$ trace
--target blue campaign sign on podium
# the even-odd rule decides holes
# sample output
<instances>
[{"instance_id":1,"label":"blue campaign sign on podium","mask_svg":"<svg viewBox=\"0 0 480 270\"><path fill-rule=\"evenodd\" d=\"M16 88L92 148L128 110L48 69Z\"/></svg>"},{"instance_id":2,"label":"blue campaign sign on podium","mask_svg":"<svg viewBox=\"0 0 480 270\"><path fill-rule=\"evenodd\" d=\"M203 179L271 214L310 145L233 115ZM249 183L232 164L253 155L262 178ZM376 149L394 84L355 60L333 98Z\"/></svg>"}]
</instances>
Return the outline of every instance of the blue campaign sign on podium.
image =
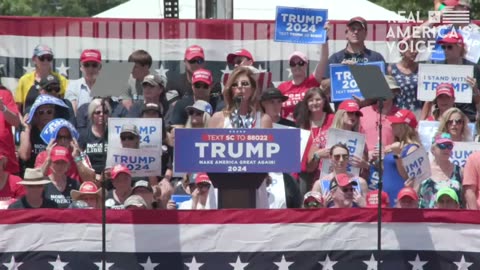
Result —
<instances>
[{"instance_id":1,"label":"blue campaign sign on podium","mask_svg":"<svg viewBox=\"0 0 480 270\"><path fill-rule=\"evenodd\" d=\"M275 32L274 40L278 42L286 42L310 44L318 44L325 43L327 35L326 31L324 28L328 15L328 10L290 7L282 7L278 6L276 11Z\"/></svg>"},{"instance_id":2,"label":"blue campaign sign on podium","mask_svg":"<svg viewBox=\"0 0 480 270\"><path fill-rule=\"evenodd\" d=\"M240 173L281 172L291 173L300 171L300 131L297 129L175 129L175 137L174 168L176 172Z\"/></svg>"}]
</instances>

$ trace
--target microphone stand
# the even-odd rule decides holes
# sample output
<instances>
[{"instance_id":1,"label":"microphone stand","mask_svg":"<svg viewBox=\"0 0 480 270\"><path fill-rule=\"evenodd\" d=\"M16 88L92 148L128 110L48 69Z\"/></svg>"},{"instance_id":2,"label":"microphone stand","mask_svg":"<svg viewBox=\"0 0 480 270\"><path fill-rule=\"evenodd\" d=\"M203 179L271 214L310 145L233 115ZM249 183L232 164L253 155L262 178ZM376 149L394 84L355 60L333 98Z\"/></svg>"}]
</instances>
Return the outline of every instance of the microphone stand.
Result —
<instances>
[{"instance_id":1,"label":"microphone stand","mask_svg":"<svg viewBox=\"0 0 480 270\"><path fill-rule=\"evenodd\" d=\"M102 266L102 270L107 270L106 267L106 229L106 207L105 203L106 199L106 190L107 184L106 186L105 168L101 175L101 186L102 190L101 195L102 204L101 202L102 210L102 229L101 227L102 235L102 249L101 256ZM106 121L102 122L104 132L101 144L102 153L104 153L105 147L105 140L108 135L106 131L107 126ZM103 97L101 102L102 110L102 114L104 118L105 116L106 107L105 104L106 100ZM103 158L103 162L106 166L106 152Z\"/></svg>"},{"instance_id":2,"label":"microphone stand","mask_svg":"<svg viewBox=\"0 0 480 270\"><path fill-rule=\"evenodd\" d=\"M242 120L240 116L240 109L241 103L243 99L243 97L241 96L236 96L238 97L234 97L233 102L234 100L235 107L237 111L237 113L236 117L237 117L235 125L237 125L233 128L240 128L241 126Z\"/></svg>"},{"instance_id":3,"label":"microphone stand","mask_svg":"<svg viewBox=\"0 0 480 270\"><path fill-rule=\"evenodd\" d=\"M379 173L377 205L378 212L377 219L377 250L378 254L377 263L377 270L381 269L382 250L381 241L382 217L381 198L383 186L383 167L382 160L383 162L382 153L383 146L382 143L382 126L383 128L382 119L382 115L384 98L380 98L378 101L379 116L378 127L379 142L378 143L380 152L378 162L378 171Z\"/></svg>"}]
</instances>

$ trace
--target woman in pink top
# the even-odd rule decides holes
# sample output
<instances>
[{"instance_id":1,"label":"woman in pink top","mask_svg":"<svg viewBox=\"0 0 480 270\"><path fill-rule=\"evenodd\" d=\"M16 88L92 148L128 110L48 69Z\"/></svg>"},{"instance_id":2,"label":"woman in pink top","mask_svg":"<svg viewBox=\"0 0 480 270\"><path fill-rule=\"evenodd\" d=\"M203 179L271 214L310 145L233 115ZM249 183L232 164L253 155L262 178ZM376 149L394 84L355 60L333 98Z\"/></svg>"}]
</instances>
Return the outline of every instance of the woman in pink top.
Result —
<instances>
[{"instance_id":1,"label":"woman in pink top","mask_svg":"<svg viewBox=\"0 0 480 270\"><path fill-rule=\"evenodd\" d=\"M300 189L303 195L312 188L313 180L318 178L320 174L321 162L321 158L329 158L329 149L326 149L326 138L327 130L330 128L333 121L334 115L333 111L329 104L325 93L319 88L311 88L306 92L305 97L298 105L296 117L297 121L296 122L297 126L303 129L310 130L311 132L302 160L302 171L300 175L301 180L300 185Z\"/></svg>"}]
</instances>

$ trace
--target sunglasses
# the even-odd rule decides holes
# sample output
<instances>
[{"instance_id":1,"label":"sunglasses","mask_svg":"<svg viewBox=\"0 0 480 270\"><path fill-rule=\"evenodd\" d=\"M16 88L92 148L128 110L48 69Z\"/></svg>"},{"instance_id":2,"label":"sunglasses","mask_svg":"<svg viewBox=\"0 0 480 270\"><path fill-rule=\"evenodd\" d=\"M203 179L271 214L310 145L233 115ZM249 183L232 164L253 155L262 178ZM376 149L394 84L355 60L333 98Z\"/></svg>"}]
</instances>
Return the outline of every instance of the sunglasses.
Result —
<instances>
[{"instance_id":1,"label":"sunglasses","mask_svg":"<svg viewBox=\"0 0 480 270\"><path fill-rule=\"evenodd\" d=\"M436 144L439 149L442 150L449 149L447 150L452 150L454 146L452 145L454 144L448 143L439 143L441 144Z\"/></svg>"},{"instance_id":2,"label":"sunglasses","mask_svg":"<svg viewBox=\"0 0 480 270\"><path fill-rule=\"evenodd\" d=\"M206 183L200 183L196 185L199 187L197 188L209 188L210 186L210 184Z\"/></svg>"},{"instance_id":3,"label":"sunglasses","mask_svg":"<svg viewBox=\"0 0 480 270\"><path fill-rule=\"evenodd\" d=\"M187 113L191 116L203 116L204 112L193 110L191 110Z\"/></svg>"},{"instance_id":4,"label":"sunglasses","mask_svg":"<svg viewBox=\"0 0 480 270\"><path fill-rule=\"evenodd\" d=\"M333 155L334 159L337 161L341 160L339 159L342 158L343 160L347 160L349 159L349 155L347 154L335 154L337 155Z\"/></svg>"},{"instance_id":5,"label":"sunglasses","mask_svg":"<svg viewBox=\"0 0 480 270\"><path fill-rule=\"evenodd\" d=\"M38 59L43 62L46 61L50 62L53 61L53 56L51 55L41 55L43 56L38 56Z\"/></svg>"},{"instance_id":6,"label":"sunglasses","mask_svg":"<svg viewBox=\"0 0 480 270\"><path fill-rule=\"evenodd\" d=\"M204 63L204 59L191 59L193 60L188 60L188 63L192 64L196 64L200 65Z\"/></svg>"},{"instance_id":7,"label":"sunglasses","mask_svg":"<svg viewBox=\"0 0 480 270\"><path fill-rule=\"evenodd\" d=\"M136 136L132 135L122 135L124 136L120 136L121 140L121 141L125 141L127 140L132 141L136 139Z\"/></svg>"},{"instance_id":8,"label":"sunglasses","mask_svg":"<svg viewBox=\"0 0 480 270\"><path fill-rule=\"evenodd\" d=\"M109 111L107 110L103 111L94 111L93 115L94 114L96 115L105 114L109 114Z\"/></svg>"},{"instance_id":9,"label":"sunglasses","mask_svg":"<svg viewBox=\"0 0 480 270\"><path fill-rule=\"evenodd\" d=\"M241 83L240 81L240 86L238 83L234 83L230 86L233 88L245 87L249 87L251 86L250 82L246 81L242 81Z\"/></svg>"},{"instance_id":10,"label":"sunglasses","mask_svg":"<svg viewBox=\"0 0 480 270\"><path fill-rule=\"evenodd\" d=\"M53 113L53 109L48 109L44 110L38 110L35 112L36 114L41 116L45 114L48 115L54 114Z\"/></svg>"},{"instance_id":11,"label":"sunglasses","mask_svg":"<svg viewBox=\"0 0 480 270\"><path fill-rule=\"evenodd\" d=\"M353 192L354 190L354 188L350 187L349 188L347 187L345 188L341 188L341 189L344 193L349 192Z\"/></svg>"},{"instance_id":12,"label":"sunglasses","mask_svg":"<svg viewBox=\"0 0 480 270\"><path fill-rule=\"evenodd\" d=\"M315 201L310 201L312 202L308 202L306 205L307 208L318 208L320 205L321 204Z\"/></svg>"},{"instance_id":13,"label":"sunglasses","mask_svg":"<svg viewBox=\"0 0 480 270\"><path fill-rule=\"evenodd\" d=\"M59 93L60 91L60 87L48 87L44 89L45 91L50 93L53 92Z\"/></svg>"},{"instance_id":14,"label":"sunglasses","mask_svg":"<svg viewBox=\"0 0 480 270\"><path fill-rule=\"evenodd\" d=\"M57 135L56 139L59 140L72 140L72 137L70 136L65 136Z\"/></svg>"},{"instance_id":15,"label":"sunglasses","mask_svg":"<svg viewBox=\"0 0 480 270\"><path fill-rule=\"evenodd\" d=\"M83 63L83 67L87 68L94 67L92 68L97 68L99 67L99 63L93 62L85 62L87 63Z\"/></svg>"},{"instance_id":16,"label":"sunglasses","mask_svg":"<svg viewBox=\"0 0 480 270\"><path fill-rule=\"evenodd\" d=\"M302 67L307 63L303 61L298 61L300 62L291 62L289 63L290 67L293 67L298 66Z\"/></svg>"},{"instance_id":17,"label":"sunglasses","mask_svg":"<svg viewBox=\"0 0 480 270\"><path fill-rule=\"evenodd\" d=\"M453 120L448 120L447 123L448 125L457 124L463 124L464 122L464 120L462 119L451 119Z\"/></svg>"},{"instance_id":18,"label":"sunglasses","mask_svg":"<svg viewBox=\"0 0 480 270\"><path fill-rule=\"evenodd\" d=\"M453 45L441 45L441 48L444 50L448 49L449 50L453 49Z\"/></svg>"},{"instance_id":19,"label":"sunglasses","mask_svg":"<svg viewBox=\"0 0 480 270\"><path fill-rule=\"evenodd\" d=\"M204 83L202 83L196 82L198 83L194 83L194 87L200 89L200 88L207 89L209 88L209 85Z\"/></svg>"},{"instance_id":20,"label":"sunglasses","mask_svg":"<svg viewBox=\"0 0 480 270\"><path fill-rule=\"evenodd\" d=\"M234 63L235 65L239 65L243 63L245 60L249 60L248 58L242 57L238 57L234 59Z\"/></svg>"}]
</instances>

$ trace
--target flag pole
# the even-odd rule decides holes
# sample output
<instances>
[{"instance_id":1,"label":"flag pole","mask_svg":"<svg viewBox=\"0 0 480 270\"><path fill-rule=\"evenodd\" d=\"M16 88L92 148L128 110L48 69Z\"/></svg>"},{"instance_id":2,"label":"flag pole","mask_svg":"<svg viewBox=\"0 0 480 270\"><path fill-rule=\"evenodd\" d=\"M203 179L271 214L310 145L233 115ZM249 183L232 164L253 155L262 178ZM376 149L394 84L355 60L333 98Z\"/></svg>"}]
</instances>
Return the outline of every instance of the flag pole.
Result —
<instances>
[{"instance_id":1,"label":"flag pole","mask_svg":"<svg viewBox=\"0 0 480 270\"><path fill-rule=\"evenodd\" d=\"M382 117L383 103L384 101L382 97L378 101L379 116L378 127L379 142L378 142L380 154L379 155L378 164L379 179L378 183L377 216L377 270L381 270L382 252L381 240L382 234L381 236L382 224L382 211L381 202L383 185L383 181L382 177L383 173L382 154L383 156L382 149L383 148L382 141Z\"/></svg>"}]
</instances>

